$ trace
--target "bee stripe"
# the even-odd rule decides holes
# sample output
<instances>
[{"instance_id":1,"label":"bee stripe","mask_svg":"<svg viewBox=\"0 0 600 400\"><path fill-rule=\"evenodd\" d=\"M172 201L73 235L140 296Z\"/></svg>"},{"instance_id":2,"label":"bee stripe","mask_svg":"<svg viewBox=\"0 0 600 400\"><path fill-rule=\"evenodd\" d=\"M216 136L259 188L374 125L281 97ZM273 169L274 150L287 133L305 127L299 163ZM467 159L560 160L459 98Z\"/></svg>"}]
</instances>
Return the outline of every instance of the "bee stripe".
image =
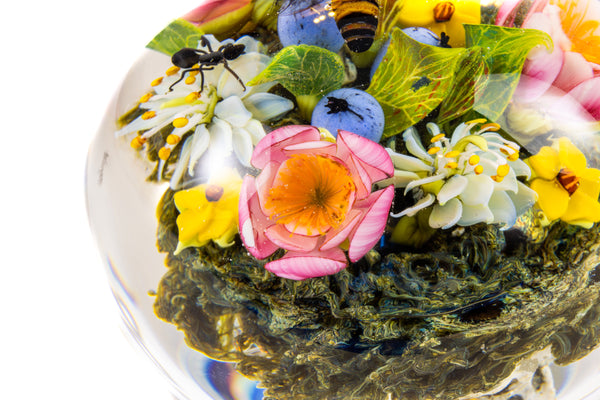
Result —
<instances>
[{"instance_id":1,"label":"bee stripe","mask_svg":"<svg viewBox=\"0 0 600 400\"><path fill-rule=\"evenodd\" d=\"M335 19L338 27L350 50L354 52L362 52L368 50L371 46L373 42L378 23L379 9L377 1L373 0L364 0L360 1L346 0L333 0L331 4Z\"/></svg>"}]
</instances>

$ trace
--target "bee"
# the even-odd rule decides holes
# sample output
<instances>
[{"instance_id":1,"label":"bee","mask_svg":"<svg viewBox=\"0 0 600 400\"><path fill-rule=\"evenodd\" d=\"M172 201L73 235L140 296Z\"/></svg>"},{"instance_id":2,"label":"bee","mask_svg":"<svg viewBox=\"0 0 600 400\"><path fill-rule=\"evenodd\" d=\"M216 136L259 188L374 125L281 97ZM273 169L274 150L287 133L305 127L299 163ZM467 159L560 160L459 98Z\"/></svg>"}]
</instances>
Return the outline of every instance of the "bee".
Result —
<instances>
[{"instance_id":1,"label":"bee","mask_svg":"<svg viewBox=\"0 0 600 400\"><path fill-rule=\"evenodd\" d=\"M377 28L379 16L379 3L375 0L332 0L331 5L331 9L334 14L334 18L341 33L349 49L354 52L358 53L366 51L370 48L374 40Z\"/></svg>"}]
</instances>

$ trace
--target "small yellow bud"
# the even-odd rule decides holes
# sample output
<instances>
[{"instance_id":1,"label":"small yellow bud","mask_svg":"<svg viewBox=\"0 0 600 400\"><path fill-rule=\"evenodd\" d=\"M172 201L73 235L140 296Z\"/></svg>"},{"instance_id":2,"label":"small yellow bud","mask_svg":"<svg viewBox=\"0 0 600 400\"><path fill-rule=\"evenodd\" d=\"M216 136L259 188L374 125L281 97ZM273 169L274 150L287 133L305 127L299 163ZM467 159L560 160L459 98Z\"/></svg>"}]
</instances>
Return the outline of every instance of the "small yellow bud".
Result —
<instances>
[{"instance_id":1,"label":"small yellow bud","mask_svg":"<svg viewBox=\"0 0 600 400\"><path fill-rule=\"evenodd\" d=\"M434 143L440 140L445 137L445 134L443 133L441 133L436 135L431 139L431 143Z\"/></svg>"},{"instance_id":2,"label":"small yellow bud","mask_svg":"<svg viewBox=\"0 0 600 400\"><path fill-rule=\"evenodd\" d=\"M433 155L439 152L442 149L439 147L435 146L428 149L428 154Z\"/></svg>"},{"instance_id":3,"label":"small yellow bud","mask_svg":"<svg viewBox=\"0 0 600 400\"><path fill-rule=\"evenodd\" d=\"M179 72L180 68L176 66L171 66L171 67L167 69L165 73L167 76L171 76L177 74Z\"/></svg>"},{"instance_id":4,"label":"small yellow bud","mask_svg":"<svg viewBox=\"0 0 600 400\"><path fill-rule=\"evenodd\" d=\"M188 103L192 103L196 101L200 96L201 95L197 92L192 92L185 97L185 101Z\"/></svg>"},{"instance_id":5,"label":"small yellow bud","mask_svg":"<svg viewBox=\"0 0 600 400\"><path fill-rule=\"evenodd\" d=\"M174 121L172 123L175 128L181 128L185 127L188 123L189 122L187 118L183 117L181 117L174 119Z\"/></svg>"},{"instance_id":6,"label":"small yellow bud","mask_svg":"<svg viewBox=\"0 0 600 400\"><path fill-rule=\"evenodd\" d=\"M171 134L167 136L166 141L169 145L175 145L180 142L181 138L177 135L173 134Z\"/></svg>"},{"instance_id":7,"label":"small yellow bud","mask_svg":"<svg viewBox=\"0 0 600 400\"><path fill-rule=\"evenodd\" d=\"M445 154L445 157L448 158L454 158L458 157L461 153L458 151L454 150Z\"/></svg>"},{"instance_id":8,"label":"small yellow bud","mask_svg":"<svg viewBox=\"0 0 600 400\"><path fill-rule=\"evenodd\" d=\"M490 177L495 181L499 183L503 181L504 177L496 175Z\"/></svg>"},{"instance_id":9,"label":"small yellow bud","mask_svg":"<svg viewBox=\"0 0 600 400\"><path fill-rule=\"evenodd\" d=\"M140 117L144 120L148 120L155 117L156 116L156 112L154 111L147 111Z\"/></svg>"},{"instance_id":10,"label":"small yellow bud","mask_svg":"<svg viewBox=\"0 0 600 400\"><path fill-rule=\"evenodd\" d=\"M458 167L458 163L456 162L450 162L445 165L445 168L454 169Z\"/></svg>"},{"instance_id":11,"label":"small yellow bud","mask_svg":"<svg viewBox=\"0 0 600 400\"><path fill-rule=\"evenodd\" d=\"M503 177L507 176L510 170L510 166L507 164L503 164L497 167L497 174L498 176L503 178Z\"/></svg>"},{"instance_id":12,"label":"small yellow bud","mask_svg":"<svg viewBox=\"0 0 600 400\"><path fill-rule=\"evenodd\" d=\"M141 148L144 144L146 141L146 139L139 136L135 136L130 143L130 146L135 149L137 150Z\"/></svg>"},{"instance_id":13,"label":"small yellow bud","mask_svg":"<svg viewBox=\"0 0 600 400\"><path fill-rule=\"evenodd\" d=\"M475 173L478 175L482 173L483 173L484 169L481 165L477 165L474 169Z\"/></svg>"},{"instance_id":14,"label":"small yellow bud","mask_svg":"<svg viewBox=\"0 0 600 400\"><path fill-rule=\"evenodd\" d=\"M189 76L185 79L185 83L189 85L190 85L196 82L196 78L193 76Z\"/></svg>"},{"instance_id":15,"label":"small yellow bud","mask_svg":"<svg viewBox=\"0 0 600 400\"><path fill-rule=\"evenodd\" d=\"M144 103L148 101L153 97L153 93L147 93L141 97L139 101L140 103Z\"/></svg>"},{"instance_id":16,"label":"small yellow bud","mask_svg":"<svg viewBox=\"0 0 600 400\"><path fill-rule=\"evenodd\" d=\"M491 131L498 131L501 127L499 124L495 123L487 123L489 124L482 125L481 129L485 129Z\"/></svg>"},{"instance_id":17,"label":"small yellow bud","mask_svg":"<svg viewBox=\"0 0 600 400\"><path fill-rule=\"evenodd\" d=\"M469 161L468 161L471 166L477 165L480 161L480 157L476 154L473 154L469 159Z\"/></svg>"},{"instance_id":18,"label":"small yellow bud","mask_svg":"<svg viewBox=\"0 0 600 400\"><path fill-rule=\"evenodd\" d=\"M484 118L479 118L481 119L476 119L466 122L467 125L484 123L488 121Z\"/></svg>"},{"instance_id":19,"label":"small yellow bud","mask_svg":"<svg viewBox=\"0 0 600 400\"><path fill-rule=\"evenodd\" d=\"M157 86L161 84L163 80L163 77L159 77L152 81L150 85L153 87Z\"/></svg>"},{"instance_id":20,"label":"small yellow bud","mask_svg":"<svg viewBox=\"0 0 600 400\"><path fill-rule=\"evenodd\" d=\"M158 157L162 160L167 160L169 157L171 153L171 149L166 147L162 147L158 152Z\"/></svg>"}]
</instances>

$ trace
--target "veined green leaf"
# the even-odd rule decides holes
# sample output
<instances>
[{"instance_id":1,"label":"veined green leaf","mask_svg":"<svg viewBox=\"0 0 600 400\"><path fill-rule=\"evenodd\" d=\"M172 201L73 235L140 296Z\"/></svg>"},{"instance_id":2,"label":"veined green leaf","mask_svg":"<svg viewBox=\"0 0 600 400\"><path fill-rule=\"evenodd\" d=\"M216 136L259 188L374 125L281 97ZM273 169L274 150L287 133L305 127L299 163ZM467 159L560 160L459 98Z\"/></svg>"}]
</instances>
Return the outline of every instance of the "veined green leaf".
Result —
<instances>
[{"instance_id":1,"label":"veined green leaf","mask_svg":"<svg viewBox=\"0 0 600 400\"><path fill-rule=\"evenodd\" d=\"M176 19L154 37L152 41L148 43L146 47L163 53L171 56L178 51L185 47L196 48L202 35L204 34L202 30L189 22L182 19Z\"/></svg>"},{"instance_id":2,"label":"veined green leaf","mask_svg":"<svg viewBox=\"0 0 600 400\"><path fill-rule=\"evenodd\" d=\"M341 87L344 80L344 66L338 55L330 51L316 46L304 45L297 46L287 46L274 56L269 65L257 76L247 84L251 86L274 81L278 82L296 96L322 96Z\"/></svg>"},{"instance_id":3,"label":"veined green leaf","mask_svg":"<svg viewBox=\"0 0 600 400\"><path fill-rule=\"evenodd\" d=\"M549 35L539 30L501 27L492 25L465 25L467 47L478 47L483 49L488 78L486 83L475 92L474 109L491 120L495 120L503 113L516 89L524 63L529 52L538 45L544 45L552 52L553 42Z\"/></svg>"},{"instance_id":4,"label":"veined green leaf","mask_svg":"<svg viewBox=\"0 0 600 400\"><path fill-rule=\"evenodd\" d=\"M385 125L383 137L389 137L400 133L422 119L439 105L447 95L452 86L458 69L468 50L463 48L450 49L424 45L410 38L399 29L395 28L391 35L391 41L386 54L375 74L367 91L376 98L382 107L385 115Z\"/></svg>"}]
</instances>

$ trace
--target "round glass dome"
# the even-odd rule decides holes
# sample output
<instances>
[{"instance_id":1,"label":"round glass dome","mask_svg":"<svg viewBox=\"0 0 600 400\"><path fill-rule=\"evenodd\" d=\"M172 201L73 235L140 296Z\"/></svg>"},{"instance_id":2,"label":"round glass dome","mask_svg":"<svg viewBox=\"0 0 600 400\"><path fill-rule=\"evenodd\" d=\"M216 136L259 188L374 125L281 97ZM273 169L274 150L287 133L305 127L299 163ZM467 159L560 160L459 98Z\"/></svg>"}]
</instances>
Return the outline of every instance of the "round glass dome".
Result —
<instances>
[{"instance_id":1,"label":"round glass dome","mask_svg":"<svg viewBox=\"0 0 600 400\"><path fill-rule=\"evenodd\" d=\"M598 397L600 324L600 4L596 0L476 1L208 0L158 33L123 81L90 149L86 185L90 224L106 262L111 286L130 332L173 385L174 394L181 399L335 399L589 399Z\"/></svg>"}]
</instances>

